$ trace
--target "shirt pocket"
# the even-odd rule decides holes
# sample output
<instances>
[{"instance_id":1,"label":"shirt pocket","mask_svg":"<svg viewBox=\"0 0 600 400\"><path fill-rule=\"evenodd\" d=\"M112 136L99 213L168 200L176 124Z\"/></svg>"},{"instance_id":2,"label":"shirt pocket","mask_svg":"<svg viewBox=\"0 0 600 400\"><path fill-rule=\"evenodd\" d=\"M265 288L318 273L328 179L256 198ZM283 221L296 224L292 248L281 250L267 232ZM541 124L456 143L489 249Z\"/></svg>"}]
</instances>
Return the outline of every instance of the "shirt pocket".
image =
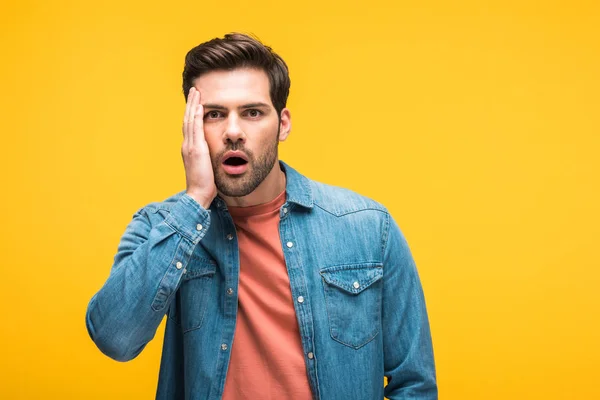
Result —
<instances>
[{"instance_id":1,"label":"shirt pocket","mask_svg":"<svg viewBox=\"0 0 600 400\"><path fill-rule=\"evenodd\" d=\"M323 281L324 293L331 337L335 340L354 349L358 349L372 340L380 332L382 289L383 265L376 263L359 263L361 264L340 265L324 268L319 271Z\"/></svg>"},{"instance_id":2,"label":"shirt pocket","mask_svg":"<svg viewBox=\"0 0 600 400\"><path fill-rule=\"evenodd\" d=\"M210 300L209 296L213 293L214 277L217 265L215 261L202 258L193 255L183 275L182 282L179 291L177 308L179 316L176 320L180 323L183 333L200 328L204 319Z\"/></svg>"}]
</instances>

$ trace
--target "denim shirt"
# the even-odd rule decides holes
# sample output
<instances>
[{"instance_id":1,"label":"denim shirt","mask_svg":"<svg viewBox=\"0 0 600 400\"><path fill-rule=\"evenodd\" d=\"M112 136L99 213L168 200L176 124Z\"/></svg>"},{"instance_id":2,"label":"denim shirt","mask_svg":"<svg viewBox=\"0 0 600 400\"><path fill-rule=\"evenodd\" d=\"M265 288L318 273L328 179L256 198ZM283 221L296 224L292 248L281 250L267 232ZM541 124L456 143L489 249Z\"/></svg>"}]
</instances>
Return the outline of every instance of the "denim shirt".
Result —
<instances>
[{"instance_id":1,"label":"denim shirt","mask_svg":"<svg viewBox=\"0 0 600 400\"><path fill-rule=\"evenodd\" d=\"M310 180L280 160L279 165L286 175L286 201L280 210L279 231L299 328L308 379L314 399L332 400L406 399L437 399L437 386L431 338L423 291L408 245L398 226L385 207L377 202L348 190ZM223 392L235 329L238 304L239 253L235 226L224 201L217 195L207 211L183 190L161 202L150 203L136 212L121 238L108 279L88 303L86 324L90 337L104 354L118 361L134 359L153 338L162 319L167 315L156 399L220 399ZM384 390L384 376L389 379Z\"/></svg>"}]
</instances>

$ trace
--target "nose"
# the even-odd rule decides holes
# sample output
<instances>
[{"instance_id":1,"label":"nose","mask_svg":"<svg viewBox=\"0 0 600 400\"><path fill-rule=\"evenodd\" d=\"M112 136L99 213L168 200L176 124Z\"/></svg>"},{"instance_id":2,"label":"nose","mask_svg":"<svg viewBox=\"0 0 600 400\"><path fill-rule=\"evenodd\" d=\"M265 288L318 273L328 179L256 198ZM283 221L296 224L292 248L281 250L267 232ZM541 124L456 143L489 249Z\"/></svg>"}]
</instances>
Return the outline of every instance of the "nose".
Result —
<instances>
[{"instance_id":1,"label":"nose","mask_svg":"<svg viewBox=\"0 0 600 400\"><path fill-rule=\"evenodd\" d=\"M234 113L230 113L228 117L226 128L224 135L224 141L226 144L229 140L235 144L239 141L244 142L246 137L239 123L239 117Z\"/></svg>"}]
</instances>

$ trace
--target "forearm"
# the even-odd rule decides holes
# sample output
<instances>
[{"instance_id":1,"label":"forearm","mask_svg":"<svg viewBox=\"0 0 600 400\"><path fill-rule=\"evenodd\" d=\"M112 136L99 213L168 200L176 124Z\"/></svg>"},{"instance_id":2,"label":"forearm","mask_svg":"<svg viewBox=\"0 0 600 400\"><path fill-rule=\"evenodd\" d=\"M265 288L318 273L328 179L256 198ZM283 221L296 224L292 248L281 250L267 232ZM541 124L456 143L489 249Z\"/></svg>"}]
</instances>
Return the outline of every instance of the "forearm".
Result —
<instances>
[{"instance_id":1,"label":"forearm","mask_svg":"<svg viewBox=\"0 0 600 400\"><path fill-rule=\"evenodd\" d=\"M110 275L104 285L90 300L86 315L86 326L92 339L103 353L116 360L125 361L135 358L154 336L179 286L181 279L194 248L208 230L210 222L209 213L190 197L183 196L173 207L165 220L152 227L143 210L135 214L121 239Z\"/></svg>"}]
</instances>

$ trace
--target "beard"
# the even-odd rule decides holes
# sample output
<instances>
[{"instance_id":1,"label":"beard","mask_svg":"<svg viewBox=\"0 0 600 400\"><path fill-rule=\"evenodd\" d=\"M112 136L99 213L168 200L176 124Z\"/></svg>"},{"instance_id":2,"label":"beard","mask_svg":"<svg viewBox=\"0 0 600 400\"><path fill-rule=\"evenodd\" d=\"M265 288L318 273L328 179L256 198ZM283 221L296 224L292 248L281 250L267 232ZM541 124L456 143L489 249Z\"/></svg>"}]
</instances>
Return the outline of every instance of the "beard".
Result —
<instances>
[{"instance_id":1,"label":"beard","mask_svg":"<svg viewBox=\"0 0 600 400\"><path fill-rule=\"evenodd\" d=\"M215 176L215 184L219 192L230 197L242 197L251 193L259 186L272 170L278 157L279 127L274 141L262 153L257 156L249 150L242 147L239 142L233 143L224 150L216 157L212 158L212 165ZM228 151L241 151L246 154L248 161L248 169L244 174L237 176L228 175L221 167L221 161L224 154Z\"/></svg>"}]
</instances>

